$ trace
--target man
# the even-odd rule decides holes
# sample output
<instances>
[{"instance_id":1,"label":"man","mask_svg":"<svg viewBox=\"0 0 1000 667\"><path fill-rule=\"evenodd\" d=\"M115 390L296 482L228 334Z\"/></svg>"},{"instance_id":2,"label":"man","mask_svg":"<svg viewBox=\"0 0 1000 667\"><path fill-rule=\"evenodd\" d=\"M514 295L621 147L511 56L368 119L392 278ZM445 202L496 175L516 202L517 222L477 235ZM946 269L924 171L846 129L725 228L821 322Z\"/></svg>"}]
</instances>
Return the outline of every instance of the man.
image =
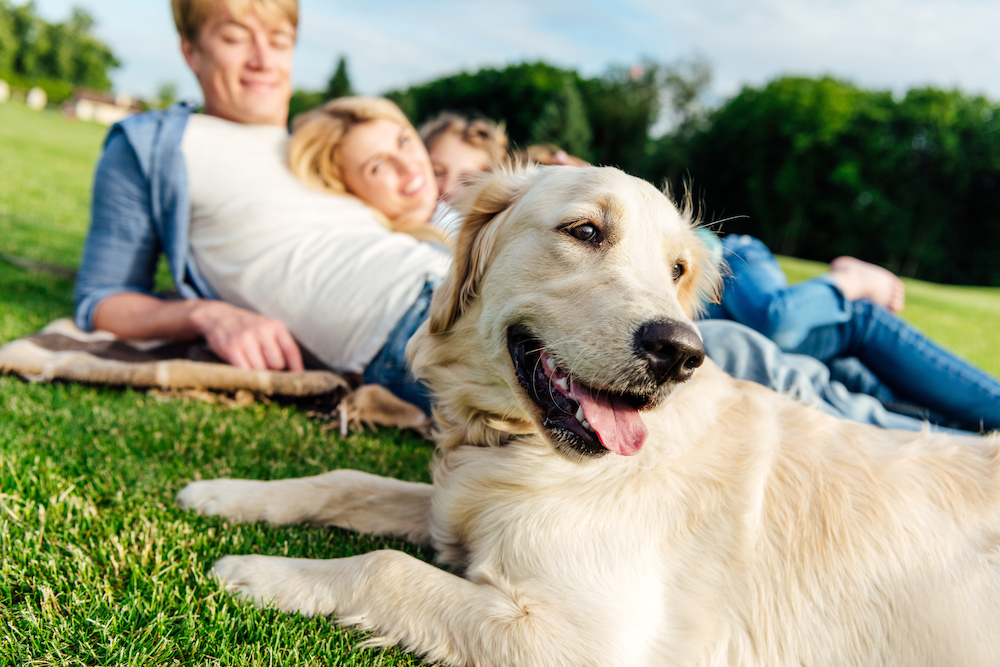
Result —
<instances>
[{"instance_id":1,"label":"man","mask_svg":"<svg viewBox=\"0 0 1000 667\"><path fill-rule=\"evenodd\" d=\"M286 326L279 321L218 300L188 251L189 191L181 143L193 106L181 104L163 112L151 112L130 118L110 130L95 178L91 229L86 243L74 295L77 325L83 330L104 329L124 338L183 340L205 338L214 353L240 368L303 370L302 355ZM291 71L298 19L297 0L171 0L184 57L203 90L205 114L237 123L286 127L291 91ZM159 253L165 254L181 300L167 301L152 295Z\"/></svg>"}]
</instances>

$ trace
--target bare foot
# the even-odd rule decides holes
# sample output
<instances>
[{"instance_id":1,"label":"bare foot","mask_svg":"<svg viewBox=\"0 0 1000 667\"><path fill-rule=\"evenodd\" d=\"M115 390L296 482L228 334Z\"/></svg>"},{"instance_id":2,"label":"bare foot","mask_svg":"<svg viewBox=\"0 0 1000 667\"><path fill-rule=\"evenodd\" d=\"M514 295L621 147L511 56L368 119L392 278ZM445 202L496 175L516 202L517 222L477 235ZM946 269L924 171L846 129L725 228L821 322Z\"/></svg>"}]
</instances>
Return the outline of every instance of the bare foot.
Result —
<instances>
[{"instance_id":1,"label":"bare foot","mask_svg":"<svg viewBox=\"0 0 1000 667\"><path fill-rule=\"evenodd\" d=\"M889 270L853 257L843 256L835 259L830 265L832 278L848 300L866 298L894 313L899 313L905 305L905 287L903 282Z\"/></svg>"}]
</instances>

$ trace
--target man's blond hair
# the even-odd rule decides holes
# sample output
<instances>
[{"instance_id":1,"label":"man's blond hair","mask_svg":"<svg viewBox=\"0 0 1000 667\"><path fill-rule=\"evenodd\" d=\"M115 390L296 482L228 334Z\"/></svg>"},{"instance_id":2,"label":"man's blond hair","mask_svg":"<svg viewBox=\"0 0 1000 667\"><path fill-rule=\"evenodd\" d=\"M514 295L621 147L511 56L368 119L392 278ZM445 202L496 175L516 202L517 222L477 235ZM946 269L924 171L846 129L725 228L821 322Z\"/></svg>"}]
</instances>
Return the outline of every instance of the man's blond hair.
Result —
<instances>
[{"instance_id":1,"label":"man's blond hair","mask_svg":"<svg viewBox=\"0 0 1000 667\"><path fill-rule=\"evenodd\" d=\"M197 45L201 30L218 3L222 3L237 20L251 11L264 21L277 23L282 20L288 21L297 31L299 17L298 0L171 0L172 10L176 27L180 36L193 45Z\"/></svg>"}]
</instances>

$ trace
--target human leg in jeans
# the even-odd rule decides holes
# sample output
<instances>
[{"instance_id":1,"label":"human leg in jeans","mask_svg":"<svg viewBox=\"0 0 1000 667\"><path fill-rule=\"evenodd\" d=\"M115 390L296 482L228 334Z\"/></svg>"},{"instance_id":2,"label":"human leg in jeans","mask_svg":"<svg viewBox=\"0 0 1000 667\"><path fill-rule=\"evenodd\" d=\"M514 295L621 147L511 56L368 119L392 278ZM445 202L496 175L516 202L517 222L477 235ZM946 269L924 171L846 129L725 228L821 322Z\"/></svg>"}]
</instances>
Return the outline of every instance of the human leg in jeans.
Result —
<instances>
[{"instance_id":1,"label":"human leg in jeans","mask_svg":"<svg viewBox=\"0 0 1000 667\"><path fill-rule=\"evenodd\" d=\"M771 252L763 243L753 237L732 235L723 239L724 255L730 271L724 282L722 308L726 317L741 322L773 339L783 351L813 356L841 371L836 362L850 356L861 361L848 369L859 372L858 383L846 382L852 388L875 396L892 409L939 422L954 422L970 430L1000 428L1000 383L929 340L900 318L865 299L848 300L831 274L791 286Z\"/></svg>"},{"instance_id":2,"label":"human leg in jeans","mask_svg":"<svg viewBox=\"0 0 1000 667\"><path fill-rule=\"evenodd\" d=\"M856 357L898 396L942 414L959 423L966 429L1000 430L1000 381L959 358L935 343L909 324L881 307L863 299L849 302L851 316L847 321L815 328L797 345L785 351L809 355L826 362L841 357Z\"/></svg>"},{"instance_id":3,"label":"human leg in jeans","mask_svg":"<svg viewBox=\"0 0 1000 667\"><path fill-rule=\"evenodd\" d=\"M910 416L934 424L951 426L957 428L962 428L954 419L899 396L858 359L854 357L836 357L826 363L830 373L831 380L841 383L852 393L866 394L877 399L891 412ZM965 426L966 431L973 427Z\"/></svg>"},{"instance_id":4,"label":"human leg in jeans","mask_svg":"<svg viewBox=\"0 0 1000 667\"><path fill-rule=\"evenodd\" d=\"M428 281L414 303L390 333L387 342L365 369L363 373L363 383L368 384L378 384L384 386L399 398L417 406L427 414L431 412L431 394L429 388L422 382L415 378L406 359L405 350L407 343L419 327L429 316L430 300L437 283Z\"/></svg>"},{"instance_id":5,"label":"human leg in jeans","mask_svg":"<svg viewBox=\"0 0 1000 667\"><path fill-rule=\"evenodd\" d=\"M843 384L832 379L828 366L814 357L798 354L786 354L771 340L747 327L735 322L720 320L704 320L697 322L708 357L725 371L736 378L755 382L812 405L830 415L880 427L908 430L921 430L928 427L933 431L972 435L966 431L961 431L943 426L930 425L923 419L892 411L871 395L851 391Z\"/></svg>"},{"instance_id":6,"label":"human leg in jeans","mask_svg":"<svg viewBox=\"0 0 1000 667\"><path fill-rule=\"evenodd\" d=\"M798 345L814 328L844 322L850 318L849 301L835 285L831 276L826 275L791 286L778 262L766 245L758 239L744 235L729 235L723 239L723 258L728 266L728 272L723 281L721 308L710 309L709 317L735 320L770 338L786 351Z\"/></svg>"}]
</instances>

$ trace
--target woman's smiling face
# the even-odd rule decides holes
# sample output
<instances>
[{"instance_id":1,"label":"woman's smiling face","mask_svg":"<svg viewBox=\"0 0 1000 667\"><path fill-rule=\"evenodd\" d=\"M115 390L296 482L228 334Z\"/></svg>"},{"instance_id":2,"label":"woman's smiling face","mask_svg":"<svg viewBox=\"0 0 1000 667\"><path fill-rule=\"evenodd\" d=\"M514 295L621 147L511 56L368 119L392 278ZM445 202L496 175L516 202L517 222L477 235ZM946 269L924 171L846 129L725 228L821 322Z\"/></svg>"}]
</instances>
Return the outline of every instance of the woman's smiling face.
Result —
<instances>
[{"instance_id":1,"label":"woman's smiling face","mask_svg":"<svg viewBox=\"0 0 1000 667\"><path fill-rule=\"evenodd\" d=\"M433 213L438 197L438 190L430 160L422 142L413 128L388 119L376 119L353 126L344 136L337 149L345 187L351 193L380 211L395 223L414 224L426 223Z\"/></svg>"}]
</instances>

